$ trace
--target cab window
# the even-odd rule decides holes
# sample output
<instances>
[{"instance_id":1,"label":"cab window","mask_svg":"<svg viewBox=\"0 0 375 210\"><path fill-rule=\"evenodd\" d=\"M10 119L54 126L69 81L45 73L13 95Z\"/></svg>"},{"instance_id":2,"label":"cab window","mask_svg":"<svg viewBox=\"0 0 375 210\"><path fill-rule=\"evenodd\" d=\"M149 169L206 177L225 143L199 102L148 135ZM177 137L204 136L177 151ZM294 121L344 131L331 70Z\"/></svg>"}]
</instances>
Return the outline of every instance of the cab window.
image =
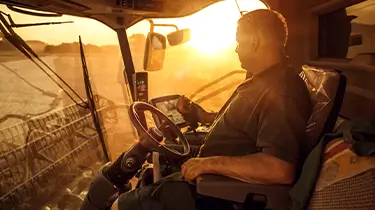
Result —
<instances>
[{"instance_id":1,"label":"cab window","mask_svg":"<svg viewBox=\"0 0 375 210\"><path fill-rule=\"evenodd\" d=\"M237 25L237 21L240 17L240 13L234 1L223 1L210 6L192 15L180 18L166 19L153 19L153 22L159 24L175 24L180 29L188 28L191 29L191 40L183 45L175 46L167 46L164 64L162 69L158 71L148 73L149 87L149 99L167 95L178 94L185 95L201 105L209 111L217 111L221 108L237 86L245 79L245 71L237 73L242 68L235 52L236 42L235 37ZM146 19L136 24L127 30L131 50L136 72L144 71L143 66L144 46L147 34L150 29L150 24ZM266 8L266 5L260 1L256 1L238 0L241 10L250 11L260 8ZM224 79L202 91L197 94L193 94L199 89L209 83L228 74L230 74ZM169 33L175 30L173 27L155 27L154 31L158 33L165 34Z\"/></svg>"},{"instance_id":2,"label":"cab window","mask_svg":"<svg viewBox=\"0 0 375 210\"><path fill-rule=\"evenodd\" d=\"M335 11L328 14L322 15L319 18L319 57L324 58L352 59L359 54L370 53L375 53L375 0L367 0L360 3L344 8Z\"/></svg>"}]
</instances>

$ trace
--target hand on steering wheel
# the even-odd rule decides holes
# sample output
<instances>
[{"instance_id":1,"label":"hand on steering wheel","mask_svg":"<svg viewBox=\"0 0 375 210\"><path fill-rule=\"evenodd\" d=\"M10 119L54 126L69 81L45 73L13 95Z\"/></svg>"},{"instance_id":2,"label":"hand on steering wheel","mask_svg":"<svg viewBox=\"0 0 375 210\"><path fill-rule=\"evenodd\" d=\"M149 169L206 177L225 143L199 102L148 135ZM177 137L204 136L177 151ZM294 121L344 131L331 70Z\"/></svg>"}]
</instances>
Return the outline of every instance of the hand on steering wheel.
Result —
<instances>
[{"instance_id":1,"label":"hand on steering wheel","mask_svg":"<svg viewBox=\"0 0 375 210\"><path fill-rule=\"evenodd\" d=\"M156 151L163 154L171 156L183 157L187 156L190 152L190 146L187 140L178 127L166 116L159 110L151 105L147 103L143 102L135 102L130 105L129 112L129 116L132 123L138 131L140 135L140 144L147 149ZM175 140L177 144L183 144L183 152L178 151L167 147L163 142L164 138L163 133L159 130L162 130L164 126L169 126L169 129L177 135L179 140ZM148 111L156 115L161 122L161 126L158 128L152 127L148 128L141 123L139 115L145 113L143 112Z\"/></svg>"}]
</instances>

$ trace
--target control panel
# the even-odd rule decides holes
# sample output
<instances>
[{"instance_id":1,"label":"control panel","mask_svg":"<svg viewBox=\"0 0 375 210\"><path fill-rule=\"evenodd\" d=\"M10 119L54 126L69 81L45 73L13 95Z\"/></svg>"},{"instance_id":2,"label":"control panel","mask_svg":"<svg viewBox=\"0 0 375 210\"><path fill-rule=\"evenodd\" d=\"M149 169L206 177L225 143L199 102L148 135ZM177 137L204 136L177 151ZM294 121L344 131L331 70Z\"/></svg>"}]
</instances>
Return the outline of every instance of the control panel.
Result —
<instances>
[{"instance_id":1,"label":"control panel","mask_svg":"<svg viewBox=\"0 0 375 210\"><path fill-rule=\"evenodd\" d=\"M183 127L187 125L181 114L177 111L177 102L180 96L181 95L167 95L169 96L165 96L156 98L150 100L150 104L154 106L162 112L176 125L180 127ZM158 125L160 123L157 118L158 117L154 116L155 121Z\"/></svg>"},{"instance_id":2,"label":"control panel","mask_svg":"<svg viewBox=\"0 0 375 210\"><path fill-rule=\"evenodd\" d=\"M135 72L137 73L133 74L133 83L134 89L135 101L149 102L148 101L148 73L146 72Z\"/></svg>"},{"instance_id":3,"label":"control panel","mask_svg":"<svg viewBox=\"0 0 375 210\"><path fill-rule=\"evenodd\" d=\"M151 99L150 104L154 106L162 112L176 125L180 128L184 128L184 127L188 126L188 124L183 117L177 110L177 102L180 97L181 96L177 94L175 95L169 95ZM206 126L200 126L195 130L194 131L190 130L184 132L184 134L189 143L193 145L200 145L203 143L204 139L209 131L210 128ZM153 117L155 121L156 126L160 126L161 122L159 120L157 116L153 115Z\"/></svg>"}]
</instances>

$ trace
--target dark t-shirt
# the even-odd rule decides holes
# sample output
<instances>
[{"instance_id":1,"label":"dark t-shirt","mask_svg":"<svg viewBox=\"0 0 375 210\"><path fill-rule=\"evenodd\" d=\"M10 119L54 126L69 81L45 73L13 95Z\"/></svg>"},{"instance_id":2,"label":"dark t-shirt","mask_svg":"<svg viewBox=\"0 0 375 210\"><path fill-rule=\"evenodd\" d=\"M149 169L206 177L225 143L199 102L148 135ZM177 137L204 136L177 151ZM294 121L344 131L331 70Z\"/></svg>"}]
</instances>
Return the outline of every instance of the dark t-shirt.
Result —
<instances>
[{"instance_id":1,"label":"dark t-shirt","mask_svg":"<svg viewBox=\"0 0 375 210\"><path fill-rule=\"evenodd\" d=\"M300 164L300 158L306 155L301 153L301 142L305 139L306 131L306 125L310 115L311 109L311 104L308 90L304 82L292 68L284 64L280 63L244 81L236 90L218 114L205 141L200 151L199 157L216 156L241 156L261 152L274 156L288 162L296 164Z\"/></svg>"}]
</instances>

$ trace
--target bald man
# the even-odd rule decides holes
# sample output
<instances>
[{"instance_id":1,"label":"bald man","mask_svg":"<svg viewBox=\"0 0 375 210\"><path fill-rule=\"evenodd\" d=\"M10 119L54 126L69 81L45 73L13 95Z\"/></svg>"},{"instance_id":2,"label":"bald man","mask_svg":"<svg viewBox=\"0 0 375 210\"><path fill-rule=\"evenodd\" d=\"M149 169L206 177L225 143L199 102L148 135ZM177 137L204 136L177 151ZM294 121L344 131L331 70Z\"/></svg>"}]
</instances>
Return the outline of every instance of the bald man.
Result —
<instances>
[{"instance_id":1,"label":"bald man","mask_svg":"<svg viewBox=\"0 0 375 210\"><path fill-rule=\"evenodd\" d=\"M250 183L273 184L292 184L295 180L297 170L303 162L302 157L307 156L301 153L303 149L300 142L304 140L305 134L305 129L311 110L311 105L307 88L302 80L292 68L288 66L285 54L285 47L288 35L285 19L279 13L265 9L249 12L241 17L238 23L236 39L238 43L236 50L243 68L249 72L246 79L236 90L218 114L209 114L197 105L186 108L179 106L184 116L193 115L200 121L207 122L213 122L211 131L207 136L198 156L187 161L181 166L181 174L175 174L150 186L140 188L122 195L118 199L112 206L112 210L133 210L144 209L161 210L226 209L233 209L232 202L201 196L196 194L194 185L189 184L202 174L216 174L225 176Z\"/></svg>"}]
</instances>

